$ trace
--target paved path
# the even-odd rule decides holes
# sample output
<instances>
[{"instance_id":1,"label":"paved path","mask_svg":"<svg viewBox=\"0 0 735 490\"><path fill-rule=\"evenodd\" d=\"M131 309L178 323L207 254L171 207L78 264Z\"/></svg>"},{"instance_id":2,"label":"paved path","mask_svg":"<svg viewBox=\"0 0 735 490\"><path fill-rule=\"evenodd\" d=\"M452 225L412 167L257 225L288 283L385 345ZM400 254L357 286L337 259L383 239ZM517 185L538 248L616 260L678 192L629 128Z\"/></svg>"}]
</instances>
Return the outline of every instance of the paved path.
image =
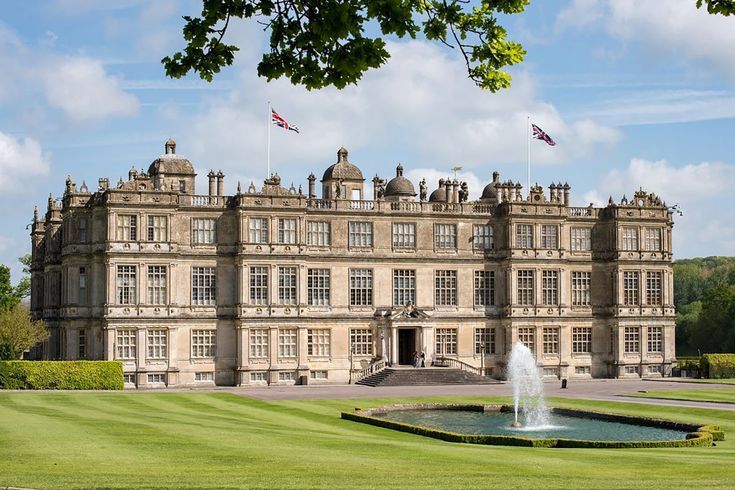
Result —
<instances>
[{"instance_id":1,"label":"paved path","mask_svg":"<svg viewBox=\"0 0 735 490\"><path fill-rule=\"evenodd\" d=\"M505 382L493 385L462 385L370 387L358 385L292 386L274 386L258 388L219 388L218 391L224 391L239 395L263 400L377 398L420 396L512 396L511 386ZM547 397L564 397L670 406L721 409L720 410L735 411L735 404L657 399L638 399L624 396L642 391L676 389L694 390L712 388L712 385L701 383L686 383L660 380L654 381L640 380L602 379L598 380L570 381L567 389L561 389L560 383L545 382L545 393ZM716 385L718 387L728 388L728 386ZM735 386L730 386L734 391Z\"/></svg>"}]
</instances>

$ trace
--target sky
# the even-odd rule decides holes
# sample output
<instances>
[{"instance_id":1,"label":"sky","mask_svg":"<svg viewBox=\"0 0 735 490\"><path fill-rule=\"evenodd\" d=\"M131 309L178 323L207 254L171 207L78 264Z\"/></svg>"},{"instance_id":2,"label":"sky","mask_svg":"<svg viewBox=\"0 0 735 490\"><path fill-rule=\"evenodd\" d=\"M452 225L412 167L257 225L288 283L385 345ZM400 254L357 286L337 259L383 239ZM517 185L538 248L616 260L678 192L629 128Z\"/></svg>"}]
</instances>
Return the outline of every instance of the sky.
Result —
<instances>
[{"instance_id":1,"label":"sky","mask_svg":"<svg viewBox=\"0 0 735 490\"><path fill-rule=\"evenodd\" d=\"M674 258L735 254L735 213L728 196L735 187L735 156L732 143L735 132L735 18L713 16L695 8L695 0L535 0L524 13L502 18L511 39L521 42L528 53L523 63L510 69L513 87L495 94L477 88L468 78L457 50L423 40L387 39L391 58L385 66L367 73L357 87L308 91L283 79L269 82L256 76L256 66L268 39L260 26L243 20L231 25L226 41L239 47L236 62L207 83L192 75L175 81L166 77L160 59L183 48L182 15L197 15L202 0L42 0L30 2L6 2L0 13L0 262L10 266L16 282L22 273L17 258L30 250L29 224L36 204L43 215L49 195L62 197L66 175L95 189L100 176L115 182L133 167L147 169L170 136L177 141L177 151L191 160L198 171L198 193L206 193L206 174L212 169L225 172L225 192L233 195L237 182L263 184L267 158L268 102L302 133L272 128L271 164L286 186L306 186L310 171L320 178L342 145L350 151L349 160L361 168L369 184L375 174L390 179L399 162L416 185L425 176L431 193L440 177L452 175L451 167L463 167L456 177L469 182L470 198L477 198L495 170L505 179L526 183L527 116L556 140L556 147L532 141L532 183L569 182L572 205L605 205L611 195L616 202L641 188L659 195L670 205L678 204L684 215L674 217Z\"/></svg>"}]
</instances>

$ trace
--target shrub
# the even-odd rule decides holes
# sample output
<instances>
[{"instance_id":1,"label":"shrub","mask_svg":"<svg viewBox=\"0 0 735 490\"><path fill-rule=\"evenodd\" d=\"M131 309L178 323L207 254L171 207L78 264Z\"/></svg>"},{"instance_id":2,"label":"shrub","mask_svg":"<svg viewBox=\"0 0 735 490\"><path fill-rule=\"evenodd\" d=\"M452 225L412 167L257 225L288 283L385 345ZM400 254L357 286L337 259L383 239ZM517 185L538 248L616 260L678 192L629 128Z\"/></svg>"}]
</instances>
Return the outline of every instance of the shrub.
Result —
<instances>
[{"instance_id":1,"label":"shrub","mask_svg":"<svg viewBox=\"0 0 735 490\"><path fill-rule=\"evenodd\" d=\"M705 354L701 356L700 364L703 378L704 377L712 379L731 378L735 378L735 354Z\"/></svg>"},{"instance_id":2,"label":"shrub","mask_svg":"<svg viewBox=\"0 0 735 490\"><path fill-rule=\"evenodd\" d=\"M0 361L0 389L48 389L71 390L123 390L123 366L119 361Z\"/></svg>"}]
</instances>

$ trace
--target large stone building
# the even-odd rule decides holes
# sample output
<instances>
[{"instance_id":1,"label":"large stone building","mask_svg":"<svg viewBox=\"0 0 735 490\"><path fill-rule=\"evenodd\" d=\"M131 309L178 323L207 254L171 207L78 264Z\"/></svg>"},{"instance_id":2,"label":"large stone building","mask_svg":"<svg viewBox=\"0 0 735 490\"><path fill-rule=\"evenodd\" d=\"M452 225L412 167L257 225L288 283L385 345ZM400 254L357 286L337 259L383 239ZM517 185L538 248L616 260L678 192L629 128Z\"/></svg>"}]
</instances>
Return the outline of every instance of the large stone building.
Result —
<instances>
[{"instance_id":1,"label":"large stone building","mask_svg":"<svg viewBox=\"0 0 735 490\"><path fill-rule=\"evenodd\" d=\"M32 312L47 322L52 334L41 355L50 359L119 359L124 363L127 386L216 384L233 385L292 383L299 381L345 383L374 362L409 364L414 351L425 353L427 361L444 356L484 369L489 376L502 377L506 354L518 339L531 348L545 377L661 376L668 373L675 358L671 235L673 215L659 197L642 191L603 208L570 206L570 186L552 183L547 192L537 185L524 194L520 184L500 181L497 171L477 201L469 201L467 185L447 178L430 195L423 180L418 195L399 164L391 180L373 178L373 196L365 196L364 176L343 147L321 177L321 196L317 195L316 176L309 174L307 190L283 187L275 174L260 187L238 188L235 196L224 196L224 174L210 172L208 193L196 194L194 165L177 153L172 140L146 171L130 170L128 179L111 186L105 178L93 192L68 180L61 204L50 198L45 216L35 215L33 225Z\"/></svg>"}]
</instances>

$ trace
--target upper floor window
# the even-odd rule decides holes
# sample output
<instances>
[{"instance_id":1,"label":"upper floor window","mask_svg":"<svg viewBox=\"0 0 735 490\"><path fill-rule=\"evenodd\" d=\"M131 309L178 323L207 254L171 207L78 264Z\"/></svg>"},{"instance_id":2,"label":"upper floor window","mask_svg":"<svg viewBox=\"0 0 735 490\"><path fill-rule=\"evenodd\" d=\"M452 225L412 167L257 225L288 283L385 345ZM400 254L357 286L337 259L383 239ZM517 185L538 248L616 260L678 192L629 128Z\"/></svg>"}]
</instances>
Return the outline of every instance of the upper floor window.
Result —
<instances>
[{"instance_id":1,"label":"upper floor window","mask_svg":"<svg viewBox=\"0 0 735 490\"><path fill-rule=\"evenodd\" d=\"M262 266L252 266L250 269L250 284L249 292L250 304L257 305L268 305L268 267Z\"/></svg>"},{"instance_id":2,"label":"upper floor window","mask_svg":"<svg viewBox=\"0 0 735 490\"><path fill-rule=\"evenodd\" d=\"M124 305L135 304L137 300L136 291L136 287L137 283L136 279L137 267L132 265L119 265L117 268L117 294L118 304Z\"/></svg>"},{"instance_id":3,"label":"upper floor window","mask_svg":"<svg viewBox=\"0 0 735 490\"><path fill-rule=\"evenodd\" d=\"M348 235L348 243L351 248L356 247L361 248L363 247L368 248L373 246L373 226L371 222L349 222Z\"/></svg>"},{"instance_id":4,"label":"upper floor window","mask_svg":"<svg viewBox=\"0 0 735 490\"><path fill-rule=\"evenodd\" d=\"M457 249L457 229L455 224L434 224L434 245L435 249Z\"/></svg>"},{"instance_id":5,"label":"upper floor window","mask_svg":"<svg viewBox=\"0 0 735 490\"><path fill-rule=\"evenodd\" d=\"M79 267L78 297L78 305L85 305L87 301L87 280L86 267Z\"/></svg>"},{"instance_id":6,"label":"upper floor window","mask_svg":"<svg viewBox=\"0 0 735 490\"><path fill-rule=\"evenodd\" d=\"M137 215L117 215L117 240L122 241L137 241Z\"/></svg>"},{"instance_id":7,"label":"upper floor window","mask_svg":"<svg viewBox=\"0 0 735 490\"><path fill-rule=\"evenodd\" d=\"M658 271L646 273L646 303L649 305L662 305L662 273Z\"/></svg>"},{"instance_id":8,"label":"upper floor window","mask_svg":"<svg viewBox=\"0 0 735 490\"><path fill-rule=\"evenodd\" d=\"M558 301L559 297L558 292L558 271L550 270L544 270L542 273L542 305L546 305L551 306L558 305Z\"/></svg>"},{"instance_id":9,"label":"upper floor window","mask_svg":"<svg viewBox=\"0 0 735 490\"><path fill-rule=\"evenodd\" d=\"M591 228L573 227L571 230L571 251L591 251Z\"/></svg>"},{"instance_id":10,"label":"upper floor window","mask_svg":"<svg viewBox=\"0 0 735 490\"><path fill-rule=\"evenodd\" d=\"M622 230L622 250L631 251L638 250L638 229L631 227L623 227Z\"/></svg>"},{"instance_id":11,"label":"upper floor window","mask_svg":"<svg viewBox=\"0 0 735 490\"><path fill-rule=\"evenodd\" d=\"M491 225L487 224L475 224L473 227L473 249L478 250L490 250L494 248L494 244L493 229Z\"/></svg>"},{"instance_id":12,"label":"upper floor window","mask_svg":"<svg viewBox=\"0 0 735 490\"><path fill-rule=\"evenodd\" d=\"M166 304L167 272L167 267L159 265L152 265L148 267L147 287L148 289L148 304L157 305Z\"/></svg>"},{"instance_id":13,"label":"upper floor window","mask_svg":"<svg viewBox=\"0 0 735 490\"><path fill-rule=\"evenodd\" d=\"M192 242L195 244L212 244L216 242L216 220L209 218L194 218L192 221Z\"/></svg>"},{"instance_id":14,"label":"upper floor window","mask_svg":"<svg viewBox=\"0 0 735 490\"><path fill-rule=\"evenodd\" d=\"M308 304L311 306L328 306L330 303L330 269L308 269L307 282L307 288Z\"/></svg>"},{"instance_id":15,"label":"upper floor window","mask_svg":"<svg viewBox=\"0 0 735 490\"><path fill-rule=\"evenodd\" d=\"M295 244L297 241L296 233L297 235L297 220L292 218L283 218L278 220L278 243L285 244Z\"/></svg>"},{"instance_id":16,"label":"upper floor window","mask_svg":"<svg viewBox=\"0 0 735 490\"><path fill-rule=\"evenodd\" d=\"M152 216L148 215L147 239L148 241L159 242L164 242L168 240L167 236L168 224L168 216Z\"/></svg>"},{"instance_id":17,"label":"upper floor window","mask_svg":"<svg viewBox=\"0 0 735 490\"><path fill-rule=\"evenodd\" d=\"M534 294L534 270L517 270L517 300L519 305L532 305L535 303Z\"/></svg>"},{"instance_id":18,"label":"upper floor window","mask_svg":"<svg viewBox=\"0 0 735 490\"><path fill-rule=\"evenodd\" d=\"M330 223L321 221L309 221L307 224L307 244L314 246L322 246L326 247L330 246Z\"/></svg>"},{"instance_id":19,"label":"upper floor window","mask_svg":"<svg viewBox=\"0 0 735 490\"><path fill-rule=\"evenodd\" d=\"M453 270L437 270L435 273L435 306L457 306L457 271Z\"/></svg>"},{"instance_id":20,"label":"upper floor window","mask_svg":"<svg viewBox=\"0 0 735 490\"><path fill-rule=\"evenodd\" d=\"M558 225L541 225L541 248L546 249L558 249Z\"/></svg>"},{"instance_id":21,"label":"upper floor window","mask_svg":"<svg viewBox=\"0 0 735 490\"><path fill-rule=\"evenodd\" d=\"M297 301L296 296L296 291L297 287L296 282L296 267L290 266L286 267L278 267L278 304L285 305L295 305Z\"/></svg>"},{"instance_id":22,"label":"upper floor window","mask_svg":"<svg viewBox=\"0 0 735 490\"><path fill-rule=\"evenodd\" d=\"M216 303L216 280L214 267L192 267L192 304L197 305L212 305Z\"/></svg>"},{"instance_id":23,"label":"upper floor window","mask_svg":"<svg viewBox=\"0 0 735 490\"><path fill-rule=\"evenodd\" d=\"M82 243L86 243L87 241L87 219L83 217L80 217L78 223L78 234L79 242Z\"/></svg>"},{"instance_id":24,"label":"upper floor window","mask_svg":"<svg viewBox=\"0 0 735 490\"><path fill-rule=\"evenodd\" d=\"M623 273L623 301L624 305L640 305L639 288L639 280L640 276L638 271L628 271Z\"/></svg>"},{"instance_id":25,"label":"upper floor window","mask_svg":"<svg viewBox=\"0 0 735 490\"><path fill-rule=\"evenodd\" d=\"M516 248L533 248L533 225L529 224L516 224Z\"/></svg>"},{"instance_id":26,"label":"upper floor window","mask_svg":"<svg viewBox=\"0 0 735 490\"><path fill-rule=\"evenodd\" d=\"M349 276L350 306L372 306L373 271L370 269L350 269Z\"/></svg>"},{"instance_id":27,"label":"upper floor window","mask_svg":"<svg viewBox=\"0 0 735 490\"><path fill-rule=\"evenodd\" d=\"M407 305L409 303L414 304L415 302L416 279L415 270L398 269L393 271L393 304L397 306Z\"/></svg>"},{"instance_id":28,"label":"upper floor window","mask_svg":"<svg viewBox=\"0 0 735 490\"><path fill-rule=\"evenodd\" d=\"M249 239L250 243L268 243L268 218L249 218Z\"/></svg>"},{"instance_id":29,"label":"upper floor window","mask_svg":"<svg viewBox=\"0 0 735 490\"><path fill-rule=\"evenodd\" d=\"M645 228L645 239L644 244L647 251L661 251L661 228Z\"/></svg>"},{"instance_id":30,"label":"upper floor window","mask_svg":"<svg viewBox=\"0 0 735 490\"><path fill-rule=\"evenodd\" d=\"M416 228L415 223L394 223L392 226L392 244L394 249L415 249L415 240Z\"/></svg>"},{"instance_id":31,"label":"upper floor window","mask_svg":"<svg viewBox=\"0 0 735 490\"><path fill-rule=\"evenodd\" d=\"M486 306L495 304L494 298L495 276L494 271L476 270L474 273L474 301L475 306Z\"/></svg>"},{"instance_id":32,"label":"upper floor window","mask_svg":"<svg viewBox=\"0 0 735 490\"><path fill-rule=\"evenodd\" d=\"M573 271L571 274L571 282L572 304L574 306L590 306L590 300L591 272L581 271Z\"/></svg>"}]
</instances>

